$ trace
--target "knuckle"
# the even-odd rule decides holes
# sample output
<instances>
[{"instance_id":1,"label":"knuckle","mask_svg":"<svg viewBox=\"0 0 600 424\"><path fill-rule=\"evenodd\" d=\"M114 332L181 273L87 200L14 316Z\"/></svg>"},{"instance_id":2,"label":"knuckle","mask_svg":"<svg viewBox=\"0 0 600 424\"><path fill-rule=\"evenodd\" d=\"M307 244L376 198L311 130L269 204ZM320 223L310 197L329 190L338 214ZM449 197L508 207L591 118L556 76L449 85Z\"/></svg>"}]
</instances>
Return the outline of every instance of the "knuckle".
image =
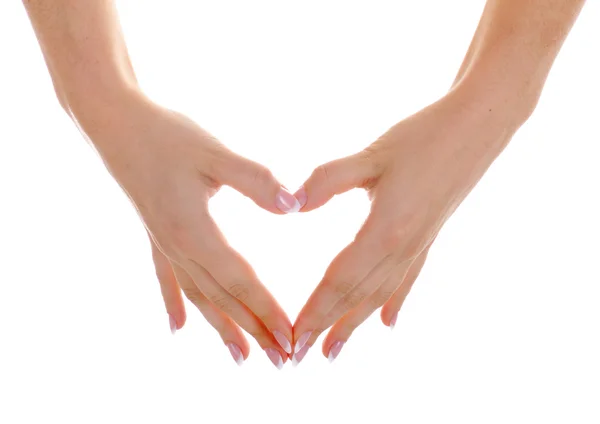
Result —
<instances>
[{"instance_id":1,"label":"knuckle","mask_svg":"<svg viewBox=\"0 0 600 424\"><path fill-rule=\"evenodd\" d=\"M231 311L231 304L228 298L227 297L220 294L212 294L208 299L209 301L222 311L228 315Z\"/></svg>"},{"instance_id":2,"label":"knuckle","mask_svg":"<svg viewBox=\"0 0 600 424\"><path fill-rule=\"evenodd\" d=\"M336 295L345 297L350 294L354 287L353 284L348 281L339 281L341 282L334 283L333 290Z\"/></svg>"},{"instance_id":3,"label":"knuckle","mask_svg":"<svg viewBox=\"0 0 600 424\"><path fill-rule=\"evenodd\" d=\"M360 290L362 291L357 291L350 293L342 299L342 305L345 310L350 310L355 308L358 306L366 299L367 295L364 291Z\"/></svg>"},{"instance_id":4,"label":"knuckle","mask_svg":"<svg viewBox=\"0 0 600 424\"><path fill-rule=\"evenodd\" d=\"M235 298L241 302L243 302L247 300L249 296L250 292L249 287L248 289L247 285L242 282L236 282L232 284L231 284L228 290L231 295Z\"/></svg>"},{"instance_id":5,"label":"knuckle","mask_svg":"<svg viewBox=\"0 0 600 424\"><path fill-rule=\"evenodd\" d=\"M275 178L272 172L267 168L261 165L257 165L254 171L253 182L256 184L266 184L272 182Z\"/></svg>"},{"instance_id":6,"label":"knuckle","mask_svg":"<svg viewBox=\"0 0 600 424\"><path fill-rule=\"evenodd\" d=\"M197 306L200 306L203 302L204 301L203 297L199 291L197 289L189 287L182 287L182 290L184 294L191 302Z\"/></svg>"},{"instance_id":7,"label":"knuckle","mask_svg":"<svg viewBox=\"0 0 600 424\"><path fill-rule=\"evenodd\" d=\"M371 299L371 302L373 306L377 308L383 306L392 296L394 292L390 290L377 290L373 295Z\"/></svg>"},{"instance_id":8,"label":"knuckle","mask_svg":"<svg viewBox=\"0 0 600 424\"><path fill-rule=\"evenodd\" d=\"M379 178L383 173L385 169L385 166L381 159L381 155L377 154L377 150L372 147L368 147L364 150L355 156L359 167L364 170L364 174L368 176L361 184L362 187L368 190L372 189L376 184Z\"/></svg>"},{"instance_id":9,"label":"knuckle","mask_svg":"<svg viewBox=\"0 0 600 424\"><path fill-rule=\"evenodd\" d=\"M371 173L378 175L382 173L384 169L384 162L380 159L382 159L382 155L378 154L378 150L376 145L371 145L363 150L358 156L359 160L366 166L370 169Z\"/></svg>"},{"instance_id":10,"label":"knuckle","mask_svg":"<svg viewBox=\"0 0 600 424\"><path fill-rule=\"evenodd\" d=\"M311 178L318 179L322 180L325 184L329 183L330 169L331 166L329 162L325 164L319 165L313 172L311 176Z\"/></svg>"}]
</instances>

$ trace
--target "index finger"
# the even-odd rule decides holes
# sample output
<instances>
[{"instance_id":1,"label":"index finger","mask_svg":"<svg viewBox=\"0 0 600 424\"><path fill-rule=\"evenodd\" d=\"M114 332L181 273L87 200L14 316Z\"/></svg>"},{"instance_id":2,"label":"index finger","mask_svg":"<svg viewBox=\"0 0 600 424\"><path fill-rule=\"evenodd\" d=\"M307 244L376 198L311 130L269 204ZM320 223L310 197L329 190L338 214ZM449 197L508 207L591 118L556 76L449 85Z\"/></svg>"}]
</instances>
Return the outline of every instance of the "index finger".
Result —
<instances>
[{"instance_id":1,"label":"index finger","mask_svg":"<svg viewBox=\"0 0 600 424\"><path fill-rule=\"evenodd\" d=\"M361 296L357 288L370 274L384 274L392 265L393 259L379 237L373 227L372 218L369 218L353 242L341 251L331 263L322 279L299 314L294 325L294 335L296 342L295 351L301 349L305 344L312 345L318 336L322 332L334 322L331 312L342 299L354 295ZM350 300L345 304L349 305L355 301Z\"/></svg>"},{"instance_id":2,"label":"index finger","mask_svg":"<svg viewBox=\"0 0 600 424\"><path fill-rule=\"evenodd\" d=\"M202 236L202 241L196 244L192 257L187 259L194 265L202 267L211 274L215 281L221 286L233 297L248 308L264 325L272 334L284 351L291 354L292 327L291 323L285 312L265 286L261 283L253 269L243 257L230 246L212 218L208 214L201 219L200 229Z\"/></svg>"}]
</instances>

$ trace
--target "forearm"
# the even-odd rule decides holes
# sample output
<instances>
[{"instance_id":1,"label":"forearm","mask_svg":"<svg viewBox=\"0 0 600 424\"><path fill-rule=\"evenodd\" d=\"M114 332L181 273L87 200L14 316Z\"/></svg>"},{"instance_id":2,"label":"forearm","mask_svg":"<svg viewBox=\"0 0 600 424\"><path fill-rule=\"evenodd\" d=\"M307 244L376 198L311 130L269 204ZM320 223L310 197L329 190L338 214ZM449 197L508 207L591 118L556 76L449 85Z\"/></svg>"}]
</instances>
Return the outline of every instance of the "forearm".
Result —
<instances>
[{"instance_id":1,"label":"forearm","mask_svg":"<svg viewBox=\"0 0 600 424\"><path fill-rule=\"evenodd\" d=\"M498 109L510 115L510 119L516 121L515 125L521 125L534 110L551 67L561 47L586 0L488 0L477 29L462 65L452 87L463 87L477 108L489 110Z\"/></svg>"},{"instance_id":2,"label":"forearm","mask_svg":"<svg viewBox=\"0 0 600 424\"><path fill-rule=\"evenodd\" d=\"M113 0L23 0L46 61L60 104L73 116L85 115L89 111L105 110L109 106L123 97L124 93L137 91L137 82L129 58Z\"/></svg>"}]
</instances>

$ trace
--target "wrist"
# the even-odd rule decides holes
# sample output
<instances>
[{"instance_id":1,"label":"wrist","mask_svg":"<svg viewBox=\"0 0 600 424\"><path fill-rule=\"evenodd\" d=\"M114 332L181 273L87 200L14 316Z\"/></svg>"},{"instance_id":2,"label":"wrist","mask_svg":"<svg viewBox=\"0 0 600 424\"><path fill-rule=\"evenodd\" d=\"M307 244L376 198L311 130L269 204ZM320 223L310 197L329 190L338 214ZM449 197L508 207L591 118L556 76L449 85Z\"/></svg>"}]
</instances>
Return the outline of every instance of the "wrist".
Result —
<instances>
[{"instance_id":1,"label":"wrist","mask_svg":"<svg viewBox=\"0 0 600 424\"><path fill-rule=\"evenodd\" d=\"M106 128L118 125L126 118L127 112L132 110L142 102L148 101L137 85L122 79L107 80L100 82L91 78L78 81L72 81L67 89L63 91L62 95L64 103L70 116L87 135L91 137Z\"/></svg>"},{"instance_id":2,"label":"wrist","mask_svg":"<svg viewBox=\"0 0 600 424\"><path fill-rule=\"evenodd\" d=\"M550 40L540 36L534 37L527 31L493 37L475 38L463 63L451 90L460 90L476 104L488 110L496 111L518 126L522 125L531 115L536 107L548 74L562 42L559 36Z\"/></svg>"},{"instance_id":3,"label":"wrist","mask_svg":"<svg viewBox=\"0 0 600 424\"><path fill-rule=\"evenodd\" d=\"M501 61L478 59L475 63L471 64L462 77L455 82L450 92L460 98L462 103L473 113L487 115L508 127L512 127L515 131L529 119L537 104L544 81L522 72L505 66L506 62Z\"/></svg>"}]
</instances>

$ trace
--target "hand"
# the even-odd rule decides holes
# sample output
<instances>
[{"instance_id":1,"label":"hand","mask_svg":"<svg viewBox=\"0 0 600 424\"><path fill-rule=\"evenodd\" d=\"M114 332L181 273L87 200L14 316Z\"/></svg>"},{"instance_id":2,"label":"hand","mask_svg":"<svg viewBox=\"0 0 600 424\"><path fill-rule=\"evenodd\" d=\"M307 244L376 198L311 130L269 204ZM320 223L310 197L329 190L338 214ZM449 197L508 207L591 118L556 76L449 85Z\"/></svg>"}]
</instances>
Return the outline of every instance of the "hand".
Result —
<instances>
[{"instance_id":1,"label":"hand","mask_svg":"<svg viewBox=\"0 0 600 424\"><path fill-rule=\"evenodd\" d=\"M146 227L151 240L153 257L172 331L183 327L186 317L181 290L220 334L235 360L241 364L249 355L249 345L241 331L240 326L254 337L275 365L280 368L291 353L292 326L284 311L258 279L250 265L228 244L207 211L209 198L225 183L252 199L262 208L277 214L296 211L300 206L296 199L286 191L267 169L228 150L213 137L186 117L154 104L139 94L129 95L109 110L97 111L79 120L80 126L96 147L108 169L132 201Z\"/></svg>"},{"instance_id":2,"label":"hand","mask_svg":"<svg viewBox=\"0 0 600 424\"><path fill-rule=\"evenodd\" d=\"M395 125L365 150L357 154L325 164L317 168L296 195L303 205L302 212L310 211L323 205L335 195L357 187L366 189L372 202L370 214L353 241L332 261L323 278L300 313L294 325L294 362L299 362L324 330L332 326L323 343L323 354L333 361L356 328L382 305L381 318L385 325L393 326L403 302L424 264L429 248L443 225L478 181L518 128L509 115L488 108L484 101L475 101L460 90L455 90L437 102Z\"/></svg>"}]
</instances>

